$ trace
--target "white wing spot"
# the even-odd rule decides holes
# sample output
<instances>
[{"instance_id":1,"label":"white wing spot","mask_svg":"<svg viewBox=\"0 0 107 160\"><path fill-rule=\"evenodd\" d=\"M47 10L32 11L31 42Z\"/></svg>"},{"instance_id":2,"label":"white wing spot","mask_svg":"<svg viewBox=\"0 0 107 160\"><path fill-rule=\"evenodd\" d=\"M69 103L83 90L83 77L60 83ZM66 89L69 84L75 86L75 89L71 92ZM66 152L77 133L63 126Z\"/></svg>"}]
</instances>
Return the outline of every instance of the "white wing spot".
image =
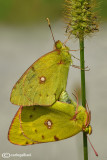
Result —
<instances>
[{"instance_id":1,"label":"white wing spot","mask_svg":"<svg viewBox=\"0 0 107 160\"><path fill-rule=\"evenodd\" d=\"M44 124L48 127L46 128L50 128L49 129L52 127L52 123L51 120L46 120Z\"/></svg>"},{"instance_id":2,"label":"white wing spot","mask_svg":"<svg viewBox=\"0 0 107 160\"><path fill-rule=\"evenodd\" d=\"M45 77L41 77L41 81L45 82L43 81L45 81Z\"/></svg>"},{"instance_id":3,"label":"white wing spot","mask_svg":"<svg viewBox=\"0 0 107 160\"><path fill-rule=\"evenodd\" d=\"M43 76L41 77L40 78L40 83L44 83L46 80L47 79Z\"/></svg>"},{"instance_id":4,"label":"white wing spot","mask_svg":"<svg viewBox=\"0 0 107 160\"><path fill-rule=\"evenodd\" d=\"M52 125L51 121L47 121L47 125L50 126Z\"/></svg>"}]
</instances>

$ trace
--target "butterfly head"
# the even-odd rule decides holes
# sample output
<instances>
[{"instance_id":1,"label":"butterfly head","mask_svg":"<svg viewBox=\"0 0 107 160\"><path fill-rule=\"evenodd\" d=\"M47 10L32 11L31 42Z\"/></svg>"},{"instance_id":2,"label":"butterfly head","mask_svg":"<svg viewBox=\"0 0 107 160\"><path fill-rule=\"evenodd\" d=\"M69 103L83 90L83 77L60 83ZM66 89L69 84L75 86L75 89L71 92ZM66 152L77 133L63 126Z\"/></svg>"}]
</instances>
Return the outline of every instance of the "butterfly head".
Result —
<instances>
[{"instance_id":1,"label":"butterfly head","mask_svg":"<svg viewBox=\"0 0 107 160\"><path fill-rule=\"evenodd\" d=\"M90 135L92 132L92 128L90 124L91 118L91 113L88 108L88 112L86 107L86 113L87 117L86 120L84 128L83 126L83 131L88 134Z\"/></svg>"},{"instance_id":2,"label":"butterfly head","mask_svg":"<svg viewBox=\"0 0 107 160\"><path fill-rule=\"evenodd\" d=\"M90 125L84 129L83 130L84 132L90 135L92 132L92 127Z\"/></svg>"},{"instance_id":3,"label":"butterfly head","mask_svg":"<svg viewBox=\"0 0 107 160\"><path fill-rule=\"evenodd\" d=\"M55 42L55 48L59 50L63 50L67 52L69 52L69 48L65 45L59 40Z\"/></svg>"},{"instance_id":4,"label":"butterfly head","mask_svg":"<svg viewBox=\"0 0 107 160\"><path fill-rule=\"evenodd\" d=\"M55 42L55 49L58 50L62 57L62 61L63 60L65 64L71 65L72 63L72 61L71 56L69 52L69 48L59 40Z\"/></svg>"}]
</instances>

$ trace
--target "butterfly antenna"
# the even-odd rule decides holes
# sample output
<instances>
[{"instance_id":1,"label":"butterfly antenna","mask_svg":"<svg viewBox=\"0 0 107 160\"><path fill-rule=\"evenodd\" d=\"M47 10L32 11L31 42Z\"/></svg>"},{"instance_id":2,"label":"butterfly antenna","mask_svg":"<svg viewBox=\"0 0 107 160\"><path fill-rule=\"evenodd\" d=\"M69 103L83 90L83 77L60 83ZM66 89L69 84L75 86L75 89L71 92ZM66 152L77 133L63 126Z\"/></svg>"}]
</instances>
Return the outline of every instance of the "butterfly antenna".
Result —
<instances>
[{"instance_id":1,"label":"butterfly antenna","mask_svg":"<svg viewBox=\"0 0 107 160\"><path fill-rule=\"evenodd\" d=\"M70 38L71 34L70 33L68 37L63 44L64 45L67 43Z\"/></svg>"},{"instance_id":2,"label":"butterfly antenna","mask_svg":"<svg viewBox=\"0 0 107 160\"><path fill-rule=\"evenodd\" d=\"M54 43L55 43L54 34L53 36L52 28L51 27L49 18L47 18L48 24L49 27L51 32Z\"/></svg>"},{"instance_id":3,"label":"butterfly antenna","mask_svg":"<svg viewBox=\"0 0 107 160\"><path fill-rule=\"evenodd\" d=\"M94 152L97 157L98 155L98 154L94 148L88 136L87 137L87 138Z\"/></svg>"}]
</instances>

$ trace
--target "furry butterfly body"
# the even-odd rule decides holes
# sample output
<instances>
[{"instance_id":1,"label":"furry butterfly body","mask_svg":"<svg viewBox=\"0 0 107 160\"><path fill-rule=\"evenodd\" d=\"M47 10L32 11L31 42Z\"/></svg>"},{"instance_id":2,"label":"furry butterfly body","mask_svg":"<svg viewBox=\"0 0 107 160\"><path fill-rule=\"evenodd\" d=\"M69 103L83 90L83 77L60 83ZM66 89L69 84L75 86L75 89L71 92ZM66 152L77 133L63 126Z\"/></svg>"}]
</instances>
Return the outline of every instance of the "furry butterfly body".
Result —
<instances>
[{"instance_id":1,"label":"furry butterfly body","mask_svg":"<svg viewBox=\"0 0 107 160\"><path fill-rule=\"evenodd\" d=\"M83 130L88 132L89 129L88 129L90 121L89 114L84 107L80 106L77 107L76 105L70 104L65 103L57 101L57 102L52 105L52 106L44 108L45 107L40 106L20 107L13 120L9 130L8 138L11 143L19 145L25 145L41 143L48 142L57 141L71 137L76 134Z\"/></svg>"},{"instance_id":2,"label":"furry butterfly body","mask_svg":"<svg viewBox=\"0 0 107 160\"><path fill-rule=\"evenodd\" d=\"M44 106L52 105L59 97L62 91L65 90L67 82L68 73L70 64L72 63L71 55L69 53L69 48L64 45L59 41L58 40L55 44L55 50L51 52L46 54L33 63L29 69L25 72L15 85L12 90L11 94L10 101L14 104L22 106L41 105L46 105Z\"/></svg>"}]
</instances>

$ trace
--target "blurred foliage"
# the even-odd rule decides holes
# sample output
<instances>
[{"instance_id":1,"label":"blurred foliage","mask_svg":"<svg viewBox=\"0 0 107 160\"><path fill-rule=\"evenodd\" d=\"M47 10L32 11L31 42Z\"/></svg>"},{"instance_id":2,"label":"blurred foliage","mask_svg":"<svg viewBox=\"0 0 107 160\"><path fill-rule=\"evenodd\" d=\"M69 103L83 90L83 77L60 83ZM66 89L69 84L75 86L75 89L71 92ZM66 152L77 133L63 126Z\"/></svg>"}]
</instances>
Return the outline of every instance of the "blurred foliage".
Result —
<instances>
[{"instance_id":1,"label":"blurred foliage","mask_svg":"<svg viewBox=\"0 0 107 160\"><path fill-rule=\"evenodd\" d=\"M63 4L64 0L30 0L0 0L0 23L11 24L32 24L39 21L39 22L43 22L47 19L45 18L48 17L55 20L59 18L63 15L62 12L63 8ZM107 0L103 0L103 3L101 0L100 8L101 8L100 10L102 17L107 19ZM96 0L99 2L100 2L100 0Z\"/></svg>"},{"instance_id":2,"label":"blurred foliage","mask_svg":"<svg viewBox=\"0 0 107 160\"><path fill-rule=\"evenodd\" d=\"M102 19L103 20L107 21L107 0L97 0L99 5L99 12Z\"/></svg>"}]
</instances>

